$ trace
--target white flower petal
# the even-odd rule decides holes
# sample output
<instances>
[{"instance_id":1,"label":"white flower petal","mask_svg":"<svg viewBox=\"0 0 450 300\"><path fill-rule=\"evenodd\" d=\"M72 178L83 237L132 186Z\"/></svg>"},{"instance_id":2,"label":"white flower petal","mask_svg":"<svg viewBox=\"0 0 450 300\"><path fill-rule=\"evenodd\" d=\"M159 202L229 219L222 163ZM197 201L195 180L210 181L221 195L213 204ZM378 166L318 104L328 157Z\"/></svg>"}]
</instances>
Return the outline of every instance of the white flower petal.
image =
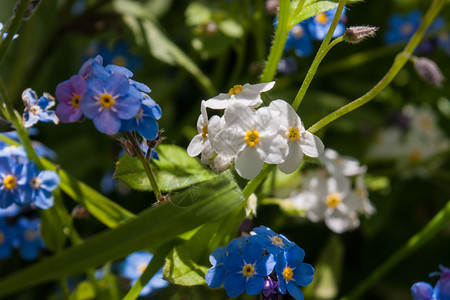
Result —
<instances>
[{"instance_id":1,"label":"white flower petal","mask_svg":"<svg viewBox=\"0 0 450 300\"><path fill-rule=\"evenodd\" d=\"M232 126L221 130L214 138L212 145L216 152L227 157L233 157L246 145L245 140L245 132L237 126Z\"/></svg>"},{"instance_id":2,"label":"white flower petal","mask_svg":"<svg viewBox=\"0 0 450 300\"><path fill-rule=\"evenodd\" d=\"M213 109L225 109L230 103L231 95L230 95L227 93L220 93L220 94L216 96L209 99L210 100L205 101L205 107Z\"/></svg>"},{"instance_id":3,"label":"white flower petal","mask_svg":"<svg viewBox=\"0 0 450 300\"><path fill-rule=\"evenodd\" d=\"M305 131L301 133L300 143L303 153L308 156L313 157L319 157L324 151L324 145L320 139L318 137L307 131Z\"/></svg>"},{"instance_id":4,"label":"white flower petal","mask_svg":"<svg viewBox=\"0 0 450 300\"><path fill-rule=\"evenodd\" d=\"M342 233L350 229L355 228L356 222L359 226L359 222L358 220L354 214L345 214L340 211L335 209L332 209L327 211L325 218L325 224L326 224L328 228L336 233Z\"/></svg>"},{"instance_id":5,"label":"white flower petal","mask_svg":"<svg viewBox=\"0 0 450 300\"><path fill-rule=\"evenodd\" d=\"M277 134L280 130L280 113L276 110L273 109L269 107L263 107L259 109L258 109L255 114L255 125L256 129L262 132L264 132L268 134Z\"/></svg>"},{"instance_id":6,"label":"white flower petal","mask_svg":"<svg viewBox=\"0 0 450 300\"><path fill-rule=\"evenodd\" d=\"M269 164L279 164L285 161L288 151L288 147L286 139L279 135L271 136L264 135L260 135L260 142L255 147L260 156L263 161Z\"/></svg>"},{"instance_id":7,"label":"white flower petal","mask_svg":"<svg viewBox=\"0 0 450 300\"><path fill-rule=\"evenodd\" d=\"M191 141L187 149L187 152L189 156L194 157L198 155L202 152L203 148L204 139L203 139L201 134L199 134L195 136L194 137Z\"/></svg>"},{"instance_id":8,"label":"white flower petal","mask_svg":"<svg viewBox=\"0 0 450 300\"><path fill-rule=\"evenodd\" d=\"M276 100L275 100L270 103L269 107L276 110L280 113L280 122L281 126L288 128L291 127L296 127L300 129L300 131L304 131L304 128L298 115L291 105L285 101L280 99Z\"/></svg>"},{"instance_id":9,"label":"white flower petal","mask_svg":"<svg viewBox=\"0 0 450 300\"><path fill-rule=\"evenodd\" d=\"M231 96L231 98L230 102L233 102L229 105L236 103L239 103L247 106L251 108L256 108L260 106L263 102L259 93L253 93L246 91L243 90L241 93L234 95Z\"/></svg>"},{"instance_id":10,"label":"white flower petal","mask_svg":"<svg viewBox=\"0 0 450 300\"><path fill-rule=\"evenodd\" d=\"M311 194L311 196L309 196L310 206L306 213L307 218L311 221L314 222L318 222L324 219L326 212L328 208L324 202L318 197L314 194Z\"/></svg>"},{"instance_id":11,"label":"white flower petal","mask_svg":"<svg viewBox=\"0 0 450 300\"><path fill-rule=\"evenodd\" d=\"M222 120L219 116L215 115L211 117L208 124L208 136L210 140L214 140L213 139L216 135L222 128L223 125Z\"/></svg>"},{"instance_id":12,"label":"white flower petal","mask_svg":"<svg viewBox=\"0 0 450 300\"><path fill-rule=\"evenodd\" d=\"M198 133L200 133L201 135L204 126L205 124L204 119L202 115L201 114L198 118L197 123L197 129Z\"/></svg>"},{"instance_id":13,"label":"white flower petal","mask_svg":"<svg viewBox=\"0 0 450 300\"><path fill-rule=\"evenodd\" d=\"M340 175L342 176L333 176L327 179L327 189L329 194L334 193L339 193L342 198L346 196L348 193L350 189L350 182L348 178L344 176Z\"/></svg>"},{"instance_id":14,"label":"white flower petal","mask_svg":"<svg viewBox=\"0 0 450 300\"><path fill-rule=\"evenodd\" d=\"M254 93L258 93L265 92L273 88L275 81L271 81L273 82L264 83L254 84L253 85L248 83L244 84L243 88L243 92L245 90L248 90Z\"/></svg>"},{"instance_id":15,"label":"white flower petal","mask_svg":"<svg viewBox=\"0 0 450 300\"><path fill-rule=\"evenodd\" d=\"M279 169L284 173L288 174L292 173L297 170L301 163L303 158L303 153L298 143L294 142L288 142L288 148L289 146L288 154L286 157L285 161L282 163L278 164Z\"/></svg>"},{"instance_id":16,"label":"white flower petal","mask_svg":"<svg viewBox=\"0 0 450 300\"><path fill-rule=\"evenodd\" d=\"M248 130L253 130L254 125L256 117L255 112L250 108L242 104L238 103L233 103L235 104L229 106L225 111L224 116L225 123L225 127L229 127L233 125L237 125L243 129L247 131Z\"/></svg>"},{"instance_id":17,"label":"white flower petal","mask_svg":"<svg viewBox=\"0 0 450 300\"><path fill-rule=\"evenodd\" d=\"M246 147L243 151L238 154L235 160L235 167L238 174L242 177L249 180L257 176L263 167L264 163L261 159L258 154L253 147Z\"/></svg>"}]
</instances>

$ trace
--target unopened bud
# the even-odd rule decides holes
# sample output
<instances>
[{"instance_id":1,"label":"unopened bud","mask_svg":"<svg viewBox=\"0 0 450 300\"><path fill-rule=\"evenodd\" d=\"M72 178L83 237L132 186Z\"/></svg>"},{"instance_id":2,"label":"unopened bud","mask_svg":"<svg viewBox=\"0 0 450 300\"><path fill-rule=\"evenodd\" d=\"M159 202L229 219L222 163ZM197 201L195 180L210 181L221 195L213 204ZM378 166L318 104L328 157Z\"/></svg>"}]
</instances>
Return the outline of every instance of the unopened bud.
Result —
<instances>
[{"instance_id":1,"label":"unopened bud","mask_svg":"<svg viewBox=\"0 0 450 300\"><path fill-rule=\"evenodd\" d=\"M162 136L162 134L164 131L164 129L160 129L162 130L159 130L157 136L154 140L148 141L147 140L147 144L149 148L149 149L153 149L157 147L166 137Z\"/></svg>"},{"instance_id":2,"label":"unopened bud","mask_svg":"<svg viewBox=\"0 0 450 300\"><path fill-rule=\"evenodd\" d=\"M445 79L442 73L436 63L435 63L431 60L427 58L422 57L420 58L413 58L413 60L414 66L419 76L425 81L437 87L441 87L444 80Z\"/></svg>"},{"instance_id":3,"label":"unopened bud","mask_svg":"<svg viewBox=\"0 0 450 300\"><path fill-rule=\"evenodd\" d=\"M117 140L121 143L121 145L127 154L128 154L132 157L136 157L137 155L132 144L130 140L120 138L120 139Z\"/></svg>"},{"instance_id":4,"label":"unopened bud","mask_svg":"<svg viewBox=\"0 0 450 300\"><path fill-rule=\"evenodd\" d=\"M41 2L41 0L30 0L28 4L28 6L24 15L24 19L26 20L30 18L34 13L37 8ZM18 6L19 6L21 2L19 0L16 5L14 9L14 13L17 13Z\"/></svg>"},{"instance_id":5,"label":"unopened bud","mask_svg":"<svg viewBox=\"0 0 450 300\"><path fill-rule=\"evenodd\" d=\"M89 216L89 212L85 206L81 205L78 205L74 207L71 213L72 217L78 219L84 219L88 217Z\"/></svg>"},{"instance_id":6,"label":"unopened bud","mask_svg":"<svg viewBox=\"0 0 450 300\"><path fill-rule=\"evenodd\" d=\"M378 29L377 27L369 26L356 26L352 27L348 27L344 33L343 37L346 42L353 43L358 43L365 39L370 37L374 37Z\"/></svg>"},{"instance_id":7,"label":"unopened bud","mask_svg":"<svg viewBox=\"0 0 450 300\"><path fill-rule=\"evenodd\" d=\"M279 6L279 0L267 0L265 4L265 8L267 13L272 15L276 15L278 14Z\"/></svg>"}]
</instances>

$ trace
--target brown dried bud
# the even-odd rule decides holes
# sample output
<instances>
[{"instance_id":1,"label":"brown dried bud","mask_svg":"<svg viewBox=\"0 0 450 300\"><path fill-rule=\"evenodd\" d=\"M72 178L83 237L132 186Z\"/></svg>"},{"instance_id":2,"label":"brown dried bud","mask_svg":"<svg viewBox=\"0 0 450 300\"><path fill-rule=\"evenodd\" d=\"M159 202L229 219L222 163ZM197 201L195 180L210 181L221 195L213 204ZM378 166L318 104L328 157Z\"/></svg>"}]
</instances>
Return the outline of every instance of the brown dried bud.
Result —
<instances>
[{"instance_id":1,"label":"brown dried bud","mask_svg":"<svg viewBox=\"0 0 450 300\"><path fill-rule=\"evenodd\" d=\"M89 216L89 212L85 206L81 205L78 205L74 207L71 213L72 217L78 219L84 219L88 217Z\"/></svg>"},{"instance_id":2,"label":"brown dried bud","mask_svg":"<svg viewBox=\"0 0 450 300\"><path fill-rule=\"evenodd\" d=\"M348 27L344 33L343 37L346 42L353 43L358 43L365 39L370 37L374 37L378 29L377 27L369 26L356 26L352 27Z\"/></svg>"},{"instance_id":3,"label":"brown dried bud","mask_svg":"<svg viewBox=\"0 0 450 300\"><path fill-rule=\"evenodd\" d=\"M132 157L136 157L137 155L131 142L132 141L130 141L126 139L119 138L118 140L121 144L121 145L125 151L127 153Z\"/></svg>"},{"instance_id":4,"label":"brown dried bud","mask_svg":"<svg viewBox=\"0 0 450 300\"><path fill-rule=\"evenodd\" d=\"M30 18L34 13L37 8L41 2L41 0L30 0L28 4L28 6L24 15L24 19L26 20ZM19 1L14 8L14 13L17 13L18 6L20 5L20 1Z\"/></svg>"},{"instance_id":5,"label":"brown dried bud","mask_svg":"<svg viewBox=\"0 0 450 300\"><path fill-rule=\"evenodd\" d=\"M162 134L164 131L164 129L160 129L162 130L159 130L157 136L154 140L148 141L147 140L147 144L149 148L150 149L154 149L167 137L162 136Z\"/></svg>"},{"instance_id":6,"label":"brown dried bud","mask_svg":"<svg viewBox=\"0 0 450 300\"><path fill-rule=\"evenodd\" d=\"M420 58L413 58L414 66L419 76L425 81L437 87L442 87L442 83L445 79L437 64L431 60L427 58L422 57Z\"/></svg>"}]
</instances>

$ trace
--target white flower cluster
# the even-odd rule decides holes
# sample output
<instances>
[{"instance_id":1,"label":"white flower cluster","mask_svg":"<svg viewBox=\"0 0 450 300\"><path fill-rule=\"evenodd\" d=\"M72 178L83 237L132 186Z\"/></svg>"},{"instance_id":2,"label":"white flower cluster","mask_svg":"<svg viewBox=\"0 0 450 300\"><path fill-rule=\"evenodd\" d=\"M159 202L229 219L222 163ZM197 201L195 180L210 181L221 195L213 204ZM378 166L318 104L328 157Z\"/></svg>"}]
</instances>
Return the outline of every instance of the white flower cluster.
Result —
<instances>
[{"instance_id":1,"label":"white flower cluster","mask_svg":"<svg viewBox=\"0 0 450 300\"><path fill-rule=\"evenodd\" d=\"M366 172L366 166L361 166L359 162L355 159L350 157L341 156L335 151L331 149L326 149L323 155L319 158L324 165L326 170L317 170L308 174L304 181L304 191L292 196L291 199L296 208L305 212L306 217L313 222L319 222L323 220L329 229L337 233L340 233L357 228L360 223L358 216L359 214L372 215L376 210L368 198L368 193L367 188L364 182L364 176ZM352 180L355 181L352 188Z\"/></svg>"},{"instance_id":2,"label":"white flower cluster","mask_svg":"<svg viewBox=\"0 0 450 300\"><path fill-rule=\"evenodd\" d=\"M439 128L436 115L429 107L416 107L409 105L403 108L402 113L403 120L402 128L396 127L390 127L379 133L376 138L375 143L369 150L367 156L369 160L376 161L396 161L395 167L403 177L409 177L417 175L424 177L437 168L441 163L442 154L445 154L449 149L450 144L448 139L444 132Z\"/></svg>"},{"instance_id":3,"label":"white flower cluster","mask_svg":"<svg viewBox=\"0 0 450 300\"><path fill-rule=\"evenodd\" d=\"M293 173L300 165L304 154L313 157L318 157L325 149L320 139L306 130L294 109L284 100L273 100L268 107L257 108L262 104L261 93L270 90L276 82L269 83L236 85L227 93L222 93L206 101L202 101L201 112L197 124L198 133L192 140L187 149L187 153L193 157L201 154L202 163L211 165L214 170L221 171L227 168L234 161L237 173L243 178L251 179L257 176L265 163L278 165L281 171L287 173ZM217 110L225 110L222 117L215 115L208 119L206 108Z\"/></svg>"}]
</instances>

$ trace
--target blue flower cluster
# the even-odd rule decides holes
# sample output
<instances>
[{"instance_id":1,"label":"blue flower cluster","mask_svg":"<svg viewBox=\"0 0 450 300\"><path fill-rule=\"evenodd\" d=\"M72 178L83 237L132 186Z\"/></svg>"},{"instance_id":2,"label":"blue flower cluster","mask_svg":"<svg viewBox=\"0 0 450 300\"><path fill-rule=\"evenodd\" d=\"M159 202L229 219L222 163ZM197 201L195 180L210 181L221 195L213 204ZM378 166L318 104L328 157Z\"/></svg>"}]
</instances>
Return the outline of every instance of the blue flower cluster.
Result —
<instances>
[{"instance_id":1,"label":"blue flower cluster","mask_svg":"<svg viewBox=\"0 0 450 300\"><path fill-rule=\"evenodd\" d=\"M0 217L0 259L6 259L12 254L12 250L15 248L19 249L22 258L28 261L34 260L38 257L40 249L45 249L45 246L40 234L40 219L29 219L25 217L19 217L16 222L5 217ZM0 209L0 214L5 210Z\"/></svg>"},{"instance_id":2,"label":"blue flower cluster","mask_svg":"<svg viewBox=\"0 0 450 300\"><path fill-rule=\"evenodd\" d=\"M206 283L213 288L217 288L223 285L229 297L237 297L245 291L249 295L255 295L261 293L264 299L269 299L274 295L286 294L287 292L296 299L304 299L299 286L305 286L313 282L314 268L309 264L303 262L305 251L284 236L276 233L264 225L253 229L255 234L245 237L241 237L230 241L227 247L218 247L210 256L210 261L212 265L205 277Z\"/></svg>"},{"instance_id":3,"label":"blue flower cluster","mask_svg":"<svg viewBox=\"0 0 450 300\"><path fill-rule=\"evenodd\" d=\"M432 276L440 276L440 278L436 284L434 288L428 283L424 282L418 282L414 284L411 288L412 295L415 300L450 300L450 269L440 265L441 272L434 272L429 275Z\"/></svg>"},{"instance_id":4,"label":"blue flower cluster","mask_svg":"<svg viewBox=\"0 0 450 300\"><path fill-rule=\"evenodd\" d=\"M285 46L285 51L293 49L297 56L302 57L311 55L313 51L313 40L323 40L330 27L333 18L336 12L336 8L328 11L320 13L315 16L297 24L293 27L289 33ZM344 23L345 19L345 11L344 9L340 20L333 34L333 37L341 36L345 32L345 27Z\"/></svg>"},{"instance_id":5,"label":"blue flower cluster","mask_svg":"<svg viewBox=\"0 0 450 300\"><path fill-rule=\"evenodd\" d=\"M157 120L161 117L161 107L147 94L151 91L148 86L131 79L133 73L127 68L112 64L103 67L103 58L99 55L86 61L82 66L78 74L63 82L58 85L55 93L59 103L55 112L62 122L66 123L79 121L84 116L93 120L95 126L99 131L110 135L122 131L136 131L149 141L157 138L158 128Z\"/></svg>"},{"instance_id":6,"label":"blue flower cluster","mask_svg":"<svg viewBox=\"0 0 450 300\"><path fill-rule=\"evenodd\" d=\"M60 179L56 172L47 170L41 171L37 167L33 162L28 161L26 153L23 147L7 146L0 142L0 209L8 208L14 204L20 207L26 205L33 204L42 209L47 209L53 205L53 198L52 191L58 187Z\"/></svg>"},{"instance_id":7,"label":"blue flower cluster","mask_svg":"<svg viewBox=\"0 0 450 300\"><path fill-rule=\"evenodd\" d=\"M126 278L131 280L131 285L135 284L147 267L153 257L151 253L144 251L138 251L127 256L121 267L121 274ZM160 269L149 281L143 288L140 293L140 296L145 296L152 292L153 290L165 287L170 283L163 279L162 269Z\"/></svg>"}]
</instances>

